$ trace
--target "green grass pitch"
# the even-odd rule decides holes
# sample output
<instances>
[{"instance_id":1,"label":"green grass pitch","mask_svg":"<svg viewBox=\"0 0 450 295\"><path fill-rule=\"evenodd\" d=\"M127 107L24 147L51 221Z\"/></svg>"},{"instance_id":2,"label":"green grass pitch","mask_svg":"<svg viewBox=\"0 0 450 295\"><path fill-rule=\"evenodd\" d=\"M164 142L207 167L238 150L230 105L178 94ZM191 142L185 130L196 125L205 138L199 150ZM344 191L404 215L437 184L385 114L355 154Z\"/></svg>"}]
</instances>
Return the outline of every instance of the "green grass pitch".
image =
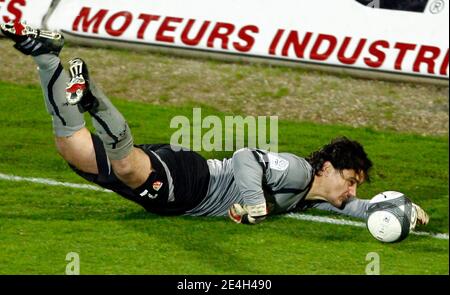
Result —
<instances>
[{"instance_id":1,"label":"green grass pitch","mask_svg":"<svg viewBox=\"0 0 450 295\"><path fill-rule=\"evenodd\" d=\"M296 220L279 216L271 218L257 226L239 226L225 218L161 217L147 213L136 205L114 194L20 182L0 181L0 274L64 274L67 265L66 254L73 251L80 255L81 274L365 274L368 253L375 252L380 256L381 274L449 274L448 258L449 242L426 236L411 235L401 243L383 244L372 238L366 229ZM431 217L430 224L417 230L435 233L448 233L448 137L429 137L391 132L374 131L370 129L297 122L279 121L279 150L305 155L338 135L345 135L362 142L375 164L372 183L363 185L359 190L360 198L370 198L381 191L396 190L405 193L427 210ZM74 174L57 154L53 142L50 118L45 111L41 91L36 85L26 86L0 82L0 173L25 177L39 177L74 183L86 183ZM169 127L170 119L177 115L192 116L192 107L162 107L143 103L129 102L116 98L114 102L129 121L136 143L168 142L173 131ZM227 115L211 108L203 108L205 115L212 114L222 117ZM231 153L201 153L207 157L225 157Z\"/></svg>"}]
</instances>

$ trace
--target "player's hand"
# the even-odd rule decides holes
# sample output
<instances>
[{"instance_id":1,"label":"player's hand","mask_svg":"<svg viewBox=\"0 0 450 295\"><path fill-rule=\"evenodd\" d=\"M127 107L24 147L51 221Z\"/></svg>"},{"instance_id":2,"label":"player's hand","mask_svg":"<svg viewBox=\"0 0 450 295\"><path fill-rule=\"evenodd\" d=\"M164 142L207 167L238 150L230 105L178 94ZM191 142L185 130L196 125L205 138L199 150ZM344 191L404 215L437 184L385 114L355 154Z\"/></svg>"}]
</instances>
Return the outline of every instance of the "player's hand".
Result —
<instances>
[{"instance_id":1,"label":"player's hand","mask_svg":"<svg viewBox=\"0 0 450 295\"><path fill-rule=\"evenodd\" d=\"M234 204L229 208L228 213L229 217L236 223L249 224L256 224L261 222L267 217L267 212L266 203L255 205L246 205Z\"/></svg>"},{"instance_id":2,"label":"player's hand","mask_svg":"<svg viewBox=\"0 0 450 295\"><path fill-rule=\"evenodd\" d=\"M421 207L414 203L412 204L415 209L416 209L417 217L417 222L420 224L424 225L428 224L429 220L429 216L428 215Z\"/></svg>"},{"instance_id":3,"label":"player's hand","mask_svg":"<svg viewBox=\"0 0 450 295\"><path fill-rule=\"evenodd\" d=\"M421 207L414 203L412 203L413 209L412 207L413 212L412 213L411 224L411 228L414 229L417 224L425 225L428 224L429 220L429 216L428 215Z\"/></svg>"}]
</instances>

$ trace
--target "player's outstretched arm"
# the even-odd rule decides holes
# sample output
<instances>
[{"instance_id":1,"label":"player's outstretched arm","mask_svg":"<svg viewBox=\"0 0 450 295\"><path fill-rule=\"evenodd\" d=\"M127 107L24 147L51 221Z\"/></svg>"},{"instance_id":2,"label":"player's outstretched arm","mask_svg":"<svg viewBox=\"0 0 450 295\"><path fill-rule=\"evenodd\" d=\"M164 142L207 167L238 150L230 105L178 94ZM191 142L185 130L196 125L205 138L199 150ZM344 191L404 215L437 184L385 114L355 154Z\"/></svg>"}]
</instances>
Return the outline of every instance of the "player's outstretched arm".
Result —
<instances>
[{"instance_id":1,"label":"player's outstretched arm","mask_svg":"<svg viewBox=\"0 0 450 295\"><path fill-rule=\"evenodd\" d=\"M351 197L347 202L344 207L339 209L327 202L323 201L317 202L313 202L309 208L316 208L316 209L329 211L337 213L351 217L361 219L366 219L366 212L369 206L369 200L360 199L356 197Z\"/></svg>"},{"instance_id":2,"label":"player's outstretched arm","mask_svg":"<svg viewBox=\"0 0 450 295\"><path fill-rule=\"evenodd\" d=\"M343 208L339 209L327 202L315 202L309 207L333 212L348 216L365 220L367 217L366 212L370 204L368 200L364 199L360 199L356 197L351 197ZM413 209L414 211L412 223L414 228L417 224L426 225L429 221L429 217L427 213L419 206L413 202Z\"/></svg>"},{"instance_id":3,"label":"player's outstretched arm","mask_svg":"<svg viewBox=\"0 0 450 295\"><path fill-rule=\"evenodd\" d=\"M244 204L234 204L229 208L228 213L229 217L234 221L238 223L251 224L256 224L264 220L267 214L267 207L262 186L263 170L259 163L258 163L251 150L245 148L235 152L233 156L233 171L235 180L244 201Z\"/></svg>"}]
</instances>

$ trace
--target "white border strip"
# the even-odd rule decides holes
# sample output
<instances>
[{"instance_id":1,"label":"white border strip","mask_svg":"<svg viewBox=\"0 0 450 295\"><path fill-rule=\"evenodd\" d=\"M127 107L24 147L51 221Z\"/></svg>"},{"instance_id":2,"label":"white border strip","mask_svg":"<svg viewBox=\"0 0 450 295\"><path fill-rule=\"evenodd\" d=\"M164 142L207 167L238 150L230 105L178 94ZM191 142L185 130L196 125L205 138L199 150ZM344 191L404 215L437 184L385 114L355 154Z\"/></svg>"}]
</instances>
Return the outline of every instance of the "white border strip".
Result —
<instances>
[{"instance_id":1,"label":"white border strip","mask_svg":"<svg viewBox=\"0 0 450 295\"><path fill-rule=\"evenodd\" d=\"M112 191L101 188L97 186L84 184L78 184L55 181L56 180L42 178L20 177L21 176L7 175L0 172L0 180L12 181L21 182L28 182L53 186L58 186L74 188L79 189L83 189L111 193ZM320 216L316 216L297 213L287 213L285 217L297 219L298 220L332 224L339 225L345 225L364 228L366 227L365 223L341 219ZM411 234L422 236L427 236L438 239L448 240L449 238L448 234L441 234L443 233L434 234L426 232L416 232L412 231Z\"/></svg>"}]
</instances>

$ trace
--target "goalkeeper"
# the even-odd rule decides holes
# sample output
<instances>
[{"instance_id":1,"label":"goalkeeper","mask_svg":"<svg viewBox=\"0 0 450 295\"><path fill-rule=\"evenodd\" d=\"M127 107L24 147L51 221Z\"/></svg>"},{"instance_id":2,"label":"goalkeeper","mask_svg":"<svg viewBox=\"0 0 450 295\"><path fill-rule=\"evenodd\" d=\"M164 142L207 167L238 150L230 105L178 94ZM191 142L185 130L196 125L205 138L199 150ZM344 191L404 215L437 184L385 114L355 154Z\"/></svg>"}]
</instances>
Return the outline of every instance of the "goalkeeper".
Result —
<instances>
[{"instance_id":1,"label":"goalkeeper","mask_svg":"<svg viewBox=\"0 0 450 295\"><path fill-rule=\"evenodd\" d=\"M228 216L237 223L257 224L269 215L301 210L312 207L336 212L358 218L364 218L369 202L357 198L357 187L369 179L369 173L372 163L359 143L343 137L337 138L305 159L289 153L276 153L247 148L236 151L230 159L219 160L205 159L195 152L165 144L153 144L135 145L129 126L121 114L90 78L86 64L78 58L69 61L69 73L65 72L58 56L65 42L62 34L34 29L18 21L0 25L2 32L16 43L14 47L26 55L31 55L37 64L46 106L52 120L57 150L73 170L82 177L139 204L150 212L162 215ZM418 223L424 224L428 223L428 216L419 206L414 205ZM84 113L89 113L96 131L94 135L85 126Z\"/></svg>"}]
</instances>

